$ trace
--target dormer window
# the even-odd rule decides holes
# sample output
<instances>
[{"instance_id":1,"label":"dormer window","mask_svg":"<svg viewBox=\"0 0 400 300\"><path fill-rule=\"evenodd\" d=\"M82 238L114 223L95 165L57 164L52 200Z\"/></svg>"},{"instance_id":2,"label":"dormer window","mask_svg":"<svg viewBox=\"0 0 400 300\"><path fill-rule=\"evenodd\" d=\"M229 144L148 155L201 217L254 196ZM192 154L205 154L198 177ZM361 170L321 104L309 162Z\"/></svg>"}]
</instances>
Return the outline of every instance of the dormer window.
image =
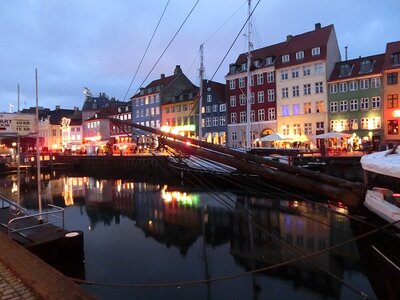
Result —
<instances>
[{"instance_id":1,"label":"dormer window","mask_svg":"<svg viewBox=\"0 0 400 300\"><path fill-rule=\"evenodd\" d=\"M245 71L247 70L247 63L243 63L242 66L242 70Z\"/></svg>"},{"instance_id":2,"label":"dormer window","mask_svg":"<svg viewBox=\"0 0 400 300\"><path fill-rule=\"evenodd\" d=\"M300 51L296 53L296 59L299 60L304 58L304 51Z\"/></svg>"},{"instance_id":3,"label":"dormer window","mask_svg":"<svg viewBox=\"0 0 400 300\"><path fill-rule=\"evenodd\" d=\"M269 65L273 64L273 57L267 57L266 60L266 64Z\"/></svg>"},{"instance_id":4,"label":"dormer window","mask_svg":"<svg viewBox=\"0 0 400 300\"><path fill-rule=\"evenodd\" d=\"M373 63L372 60L369 59L367 60L362 61L360 65L360 69L359 73L368 73L372 72Z\"/></svg>"},{"instance_id":5,"label":"dormer window","mask_svg":"<svg viewBox=\"0 0 400 300\"><path fill-rule=\"evenodd\" d=\"M340 72L339 77L345 77L350 75L352 71L353 65L346 63L348 64L344 64L340 65Z\"/></svg>"},{"instance_id":6,"label":"dormer window","mask_svg":"<svg viewBox=\"0 0 400 300\"><path fill-rule=\"evenodd\" d=\"M314 56L320 55L320 47L314 47L316 48L312 48L312 54L311 52L312 56Z\"/></svg>"},{"instance_id":7,"label":"dormer window","mask_svg":"<svg viewBox=\"0 0 400 300\"><path fill-rule=\"evenodd\" d=\"M290 58L288 54L284 55L282 57L282 62L285 63L289 62L290 60Z\"/></svg>"},{"instance_id":8,"label":"dormer window","mask_svg":"<svg viewBox=\"0 0 400 300\"><path fill-rule=\"evenodd\" d=\"M258 68L259 66L260 68L260 61L259 60L255 60L254 62L254 66Z\"/></svg>"},{"instance_id":9,"label":"dormer window","mask_svg":"<svg viewBox=\"0 0 400 300\"><path fill-rule=\"evenodd\" d=\"M400 52L396 52L398 53L394 53L391 55L391 59L392 65L400 65Z\"/></svg>"},{"instance_id":10,"label":"dormer window","mask_svg":"<svg viewBox=\"0 0 400 300\"><path fill-rule=\"evenodd\" d=\"M235 64L231 64L230 67L230 73L235 73L236 71L236 65Z\"/></svg>"}]
</instances>

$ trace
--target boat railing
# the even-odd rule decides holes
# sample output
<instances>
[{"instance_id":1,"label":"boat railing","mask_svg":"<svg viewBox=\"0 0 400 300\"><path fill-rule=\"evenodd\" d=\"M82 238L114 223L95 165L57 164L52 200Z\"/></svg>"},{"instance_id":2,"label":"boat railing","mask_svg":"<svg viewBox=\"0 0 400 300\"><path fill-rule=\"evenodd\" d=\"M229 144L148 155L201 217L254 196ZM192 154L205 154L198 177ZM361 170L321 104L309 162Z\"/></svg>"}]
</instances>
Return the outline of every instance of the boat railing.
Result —
<instances>
[{"instance_id":1,"label":"boat railing","mask_svg":"<svg viewBox=\"0 0 400 300\"><path fill-rule=\"evenodd\" d=\"M10 237L12 233L17 233L24 236L26 231L39 228L48 226L53 225L60 227L64 230L64 209L61 207L52 204L48 204L49 207L52 208L51 210L44 212L27 215L23 216L19 216L11 219L8 223L8 234Z\"/></svg>"},{"instance_id":2,"label":"boat railing","mask_svg":"<svg viewBox=\"0 0 400 300\"><path fill-rule=\"evenodd\" d=\"M29 215L29 212L24 208L18 204L13 201L9 199L8 199L2 195L0 195L1 208L4 209L9 209L10 213L10 215L21 215L19 216L25 215Z\"/></svg>"}]
</instances>

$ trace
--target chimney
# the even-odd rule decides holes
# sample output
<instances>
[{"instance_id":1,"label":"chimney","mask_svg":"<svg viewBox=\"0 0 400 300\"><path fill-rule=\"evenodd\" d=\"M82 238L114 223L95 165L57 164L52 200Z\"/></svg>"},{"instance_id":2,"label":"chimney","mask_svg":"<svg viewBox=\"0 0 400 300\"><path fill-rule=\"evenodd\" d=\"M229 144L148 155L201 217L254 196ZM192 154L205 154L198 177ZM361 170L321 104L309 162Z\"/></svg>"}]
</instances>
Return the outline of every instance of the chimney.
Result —
<instances>
[{"instance_id":1,"label":"chimney","mask_svg":"<svg viewBox=\"0 0 400 300\"><path fill-rule=\"evenodd\" d=\"M287 35L286 43L287 42L289 42L293 37L293 35Z\"/></svg>"},{"instance_id":2,"label":"chimney","mask_svg":"<svg viewBox=\"0 0 400 300\"><path fill-rule=\"evenodd\" d=\"M348 57L348 46L345 46L345 61L347 61Z\"/></svg>"},{"instance_id":3,"label":"chimney","mask_svg":"<svg viewBox=\"0 0 400 300\"><path fill-rule=\"evenodd\" d=\"M320 30L321 28L321 23L315 23L315 30Z\"/></svg>"},{"instance_id":4,"label":"chimney","mask_svg":"<svg viewBox=\"0 0 400 300\"><path fill-rule=\"evenodd\" d=\"M60 105L56 105L55 108L55 110L60 110Z\"/></svg>"},{"instance_id":5,"label":"chimney","mask_svg":"<svg viewBox=\"0 0 400 300\"><path fill-rule=\"evenodd\" d=\"M181 69L180 65L176 65L176 67L174 71L174 75L177 75L182 73L182 69Z\"/></svg>"},{"instance_id":6,"label":"chimney","mask_svg":"<svg viewBox=\"0 0 400 300\"><path fill-rule=\"evenodd\" d=\"M79 111L79 108L76 106L74 106L74 111Z\"/></svg>"},{"instance_id":7,"label":"chimney","mask_svg":"<svg viewBox=\"0 0 400 300\"><path fill-rule=\"evenodd\" d=\"M165 78L165 74L161 74L160 78L163 79Z\"/></svg>"}]
</instances>

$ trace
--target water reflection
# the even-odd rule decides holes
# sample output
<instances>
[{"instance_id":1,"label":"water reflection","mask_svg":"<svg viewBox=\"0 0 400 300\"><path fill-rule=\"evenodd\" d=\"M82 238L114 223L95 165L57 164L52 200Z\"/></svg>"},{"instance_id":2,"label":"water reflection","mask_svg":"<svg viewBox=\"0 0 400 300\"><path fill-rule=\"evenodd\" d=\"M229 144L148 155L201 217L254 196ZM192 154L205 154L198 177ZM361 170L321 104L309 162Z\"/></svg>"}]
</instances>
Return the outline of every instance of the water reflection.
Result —
<instances>
[{"instance_id":1,"label":"water reflection","mask_svg":"<svg viewBox=\"0 0 400 300\"><path fill-rule=\"evenodd\" d=\"M184 298L205 299L280 299L284 298L309 299L329 298L334 299L355 299L361 292L371 297L376 296L365 271L365 261L361 261L356 242L347 243L343 246L313 257L309 260L303 259L275 268L271 267L352 239L353 232L348 218L325 207L309 204L298 199L282 200L275 198L255 198L239 196L229 193L194 192L189 188L135 181L127 179L112 180L89 177L71 177L54 174L44 176L42 182L42 201L65 207L68 229L85 231L86 276L88 280L115 283L156 283L211 279L236 274L249 274L228 280L211 281L206 284L177 288L151 289L129 288L121 289L88 286L84 287L102 299L116 298L121 299L162 297L168 299ZM37 201L34 176L24 175L21 201L24 206L35 210ZM10 198L15 197L15 175L2 180L1 192ZM348 213L344 207L334 207L342 213ZM399 291L395 290L391 294L397 296ZM257 270L271 268L261 272Z\"/></svg>"}]
</instances>

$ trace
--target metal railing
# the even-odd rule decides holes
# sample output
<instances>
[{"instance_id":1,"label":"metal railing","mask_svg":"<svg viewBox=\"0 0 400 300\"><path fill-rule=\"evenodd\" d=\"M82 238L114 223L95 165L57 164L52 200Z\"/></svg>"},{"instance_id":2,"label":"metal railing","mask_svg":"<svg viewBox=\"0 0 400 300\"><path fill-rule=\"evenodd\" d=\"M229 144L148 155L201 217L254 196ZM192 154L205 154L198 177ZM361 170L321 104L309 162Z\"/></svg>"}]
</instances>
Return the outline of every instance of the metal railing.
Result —
<instances>
[{"instance_id":1,"label":"metal railing","mask_svg":"<svg viewBox=\"0 0 400 300\"><path fill-rule=\"evenodd\" d=\"M52 210L47 211L39 213L31 214L24 208L12 201L1 195L0 194L1 208L8 208L10 212L7 227L9 236L13 233L17 233L23 236L26 236L22 233L25 231L50 225L57 225L63 229L65 224L64 221L64 208L51 204L47 204Z\"/></svg>"}]
</instances>

